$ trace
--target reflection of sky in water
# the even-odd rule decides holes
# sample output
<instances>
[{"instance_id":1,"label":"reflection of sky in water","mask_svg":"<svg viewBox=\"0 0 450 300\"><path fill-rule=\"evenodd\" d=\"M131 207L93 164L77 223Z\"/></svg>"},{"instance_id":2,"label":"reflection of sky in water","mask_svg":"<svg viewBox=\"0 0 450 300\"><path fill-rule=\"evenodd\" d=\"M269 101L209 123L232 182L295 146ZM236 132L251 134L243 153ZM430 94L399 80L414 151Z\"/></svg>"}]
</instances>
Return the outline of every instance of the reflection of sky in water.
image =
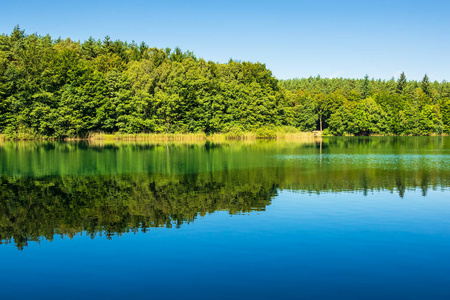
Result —
<instances>
[{"instance_id":1,"label":"reflection of sky in water","mask_svg":"<svg viewBox=\"0 0 450 300\"><path fill-rule=\"evenodd\" d=\"M30 247L21 252L16 250L13 245L1 245L2 265L0 280L3 299L28 299L41 295L46 299L126 299L130 298L205 299L359 299L449 299L450 237L450 202L446 201L443 193L433 192L425 199L418 193L411 193L404 200L388 193L376 193L364 198L347 194L301 195L283 191L265 211L231 216L225 212L209 214L190 224L177 229L155 228L143 233L124 234L111 240L101 237L92 238L80 234L71 239L55 239L51 242L31 243ZM17 291L25 282L27 286L17 296ZM180 278L173 280L175 273Z\"/></svg>"},{"instance_id":2,"label":"reflection of sky in water","mask_svg":"<svg viewBox=\"0 0 450 300\"><path fill-rule=\"evenodd\" d=\"M446 154L438 154L434 155L430 154L422 155L424 154L320 154L312 154L310 155L279 155L273 156L279 160L288 160L297 163L317 163L335 165L351 165L355 167L363 167L368 165L379 168L392 169L399 167L405 168L413 170L425 167L435 167L441 170L450 170L450 155Z\"/></svg>"}]
</instances>

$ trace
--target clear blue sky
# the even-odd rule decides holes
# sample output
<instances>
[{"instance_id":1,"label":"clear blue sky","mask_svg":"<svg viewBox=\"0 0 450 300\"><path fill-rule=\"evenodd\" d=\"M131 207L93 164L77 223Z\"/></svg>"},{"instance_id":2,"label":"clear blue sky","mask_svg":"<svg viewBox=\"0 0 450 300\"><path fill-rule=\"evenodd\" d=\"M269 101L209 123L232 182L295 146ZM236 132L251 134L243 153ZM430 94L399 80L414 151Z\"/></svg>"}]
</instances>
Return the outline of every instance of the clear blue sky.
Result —
<instances>
[{"instance_id":1,"label":"clear blue sky","mask_svg":"<svg viewBox=\"0 0 450 300\"><path fill-rule=\"evenodd\" d=\"M149 46L179 48L193 51L198 57L219 62L226 62L231 59L266 63L277 78L307 77L319 74L323 77L341 77L362 78L366 73L371 77L386 79L397 77L404 70L408 79L422 79L426 72L432 80L450 80L450 1L383 0L379 1L300 1L237 1L233 0L223 1L114 1L15 1L1 0L0 32L9 34L17 23L28 33L49 34L53 37L70 38L83 41L91 36L102 40L107 34L113 39L141 42L145 41Z\"/></svg>"}]
</instances>

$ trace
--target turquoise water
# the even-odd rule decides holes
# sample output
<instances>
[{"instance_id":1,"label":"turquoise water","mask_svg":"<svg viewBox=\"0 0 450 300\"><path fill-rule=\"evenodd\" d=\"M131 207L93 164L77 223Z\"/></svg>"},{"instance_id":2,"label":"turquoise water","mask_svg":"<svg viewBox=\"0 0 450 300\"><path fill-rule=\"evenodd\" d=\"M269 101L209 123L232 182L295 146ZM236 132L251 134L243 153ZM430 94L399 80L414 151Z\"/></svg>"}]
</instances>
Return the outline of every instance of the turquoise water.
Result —
<instances>
[{"instance_id":1,"label":"turquoise water","mask_svg":"<svg viewBox=\"0 0 450 300\"><path fill-rule=\"evenodd\" d=\"M7 142L0 144L0 285L3 299L92 299L96 298L215 299L450 299L450 293L450 171L450 137L375 138L328 138L295 142L259 142L179 144L115 143Z\"/></svg>"}]
</instances>

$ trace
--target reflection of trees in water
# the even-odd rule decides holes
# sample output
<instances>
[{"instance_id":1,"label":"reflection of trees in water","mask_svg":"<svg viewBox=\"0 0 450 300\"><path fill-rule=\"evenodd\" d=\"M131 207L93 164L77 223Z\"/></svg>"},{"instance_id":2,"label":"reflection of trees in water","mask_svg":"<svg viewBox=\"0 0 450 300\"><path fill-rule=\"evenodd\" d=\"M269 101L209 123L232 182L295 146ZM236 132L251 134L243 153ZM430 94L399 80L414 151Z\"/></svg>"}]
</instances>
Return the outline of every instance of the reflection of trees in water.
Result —
<instances>
[{"instance_id":1,"label":"reflection of trees in water","mask_svg":"<svg viewBox=\"0 0 450 300\"><path fill-rule=\"evenodd\" d=\"M32 176L37 177L50 176L113 175L127 173L149 173L176 174L210 172L247 168L294 167L299 161L275 160L275 156L313 156L317 159L300 162L303 167L313 170L330 162L330 156L334 157L332 164L346 164L352 161L335 161L336 156L353 157L368 155L377 156L381 163L390 163L389 168L394 167L393 163L398 163L398 167L408 168L409 164L420 163L422 159L438 166L442 166L441 162L445 161L448 157L432 155L437 153L448 154L450 147L450 137L368 137L327 138L308 138L293 142L262 142L258 141L246 142L214 143L209 142L187 144L181 143L119 142L112 141L78 142L69 143L61 142L7 142L0 145L0 175L9 176ZM395 156L394 162L380 156L387 155ZM355 161L354 164L364 164L364 161Z\"/></svg>"},{"instance_id":2,"label":"reflection of trees in water","mask_svg":"<svg viewBox=\"0 0 450 300\"><path fill-rule=\"evenodd\" d=\"M148 174L112 176L76 176L25 178L0 177L0 240L7 243L13 240L19 249L27 245L28 241L38 241L43 238L51 240L57 235L72 237L83 232L93 238L97 235L103 235L109 238L126 232L145 231L153 227L177 227L193 221L198 217L217 211L227 211L233 214L265 209L279 189L297 190L307 193L315 193L353 191L367 195L369 191L380 190L396 191L402 198L408 189L420 188L425 196L429 188L445 187L449 186L449 178L443 173L418 170L386 170L368 169L356 170L351 168L338 170L324 169L318 165L320 171L294 168L261 168L205 173L178 175L154 175Z\"/></svg>"},{"instance_id":3,"label":"reflection of trees in water","mask_svg":"<svg viewBox=\"0 0 450 300\"><path fill-rule=\"evenodd\" d=\"M412 189L420 189L425 197L429 188L450 187L450 176L445 154L433 155L432 151L450 149L450 138L438 137L433 138L327 138L296 143L277 142L178 144L165 145L138 143L128 143L92 145L85 143L5 143L0 146L0 204L0 241L9 242L13 239L19 248L26 246L28 241L38 241L43 238L50 240L57 234L71 237L82 232L94 236L101 234L109 238L114 235L161 226L178 227L208 213L225 210L233 214L265 209L280 188L308 193L343 192L360 192L366 196L370 191L385 190L398 193L401 198Z\"/></svg>"},{"instance_id":4,"label":"reflection of trees in water","mask_svg":"<svg viewBox=\"0 0 450 300\"><path fill-rule=\"evenodd\" d=\"M153 227L178 227L182 224L194 221L197 217L220 210L225 210L233 214L244 212L264 210L272 197L276 195L276 187L250 183L241 185L225 182L205 181L201 178L190 178L186 176L172 180L150 176L124 176L120 177L60 177L36 179L21 179L1 178L0 205L0 240L7 243L13 240L20 250L30 241L38 241L42 238L52 240L56 234L71 237L83 231L92 237L104 234L107 238L127 232L147 229Z\"/></svg>"}]
</instances>

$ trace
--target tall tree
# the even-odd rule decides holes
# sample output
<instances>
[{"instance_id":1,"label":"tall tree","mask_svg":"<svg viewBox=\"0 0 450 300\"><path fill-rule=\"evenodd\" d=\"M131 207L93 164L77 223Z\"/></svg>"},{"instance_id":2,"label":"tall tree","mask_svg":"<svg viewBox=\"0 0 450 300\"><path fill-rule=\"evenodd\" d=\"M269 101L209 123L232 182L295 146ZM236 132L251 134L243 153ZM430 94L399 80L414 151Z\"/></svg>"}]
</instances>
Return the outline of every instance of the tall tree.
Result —
<instances>
[{"instance_id":1,"label":"tall tree","mask_svg":"<svg viewBox=\"0 0 450 300\"><path fill-rule=\"evenodd\" d=\"M405 75L404 72L402 72L397 82L397 87L396 91L398 94L402 94L407 84L407 80Z\"/></svg>"},{"instance_id":2,"label":"tall tree","mask_svg":"<svg viewBox=\"0 0 450 300\"><path fill-rule=\"evenodd\" d=\"M369 95L370 91L370 85L369 76L366 74L364 78L363 87L363 94L365 100Z\"/></svg>"},{"instance_id":3,"label":"tall tree","mask_svg":"<svg viewBox=\"0 0 450 300\"><path fill-rule=\"evenodd\" d=\"M430 96L430 84L429 79L427 75L426 73L421 83L421 87L423 92L428 96Z\"/></svg>"}]
</instances>

